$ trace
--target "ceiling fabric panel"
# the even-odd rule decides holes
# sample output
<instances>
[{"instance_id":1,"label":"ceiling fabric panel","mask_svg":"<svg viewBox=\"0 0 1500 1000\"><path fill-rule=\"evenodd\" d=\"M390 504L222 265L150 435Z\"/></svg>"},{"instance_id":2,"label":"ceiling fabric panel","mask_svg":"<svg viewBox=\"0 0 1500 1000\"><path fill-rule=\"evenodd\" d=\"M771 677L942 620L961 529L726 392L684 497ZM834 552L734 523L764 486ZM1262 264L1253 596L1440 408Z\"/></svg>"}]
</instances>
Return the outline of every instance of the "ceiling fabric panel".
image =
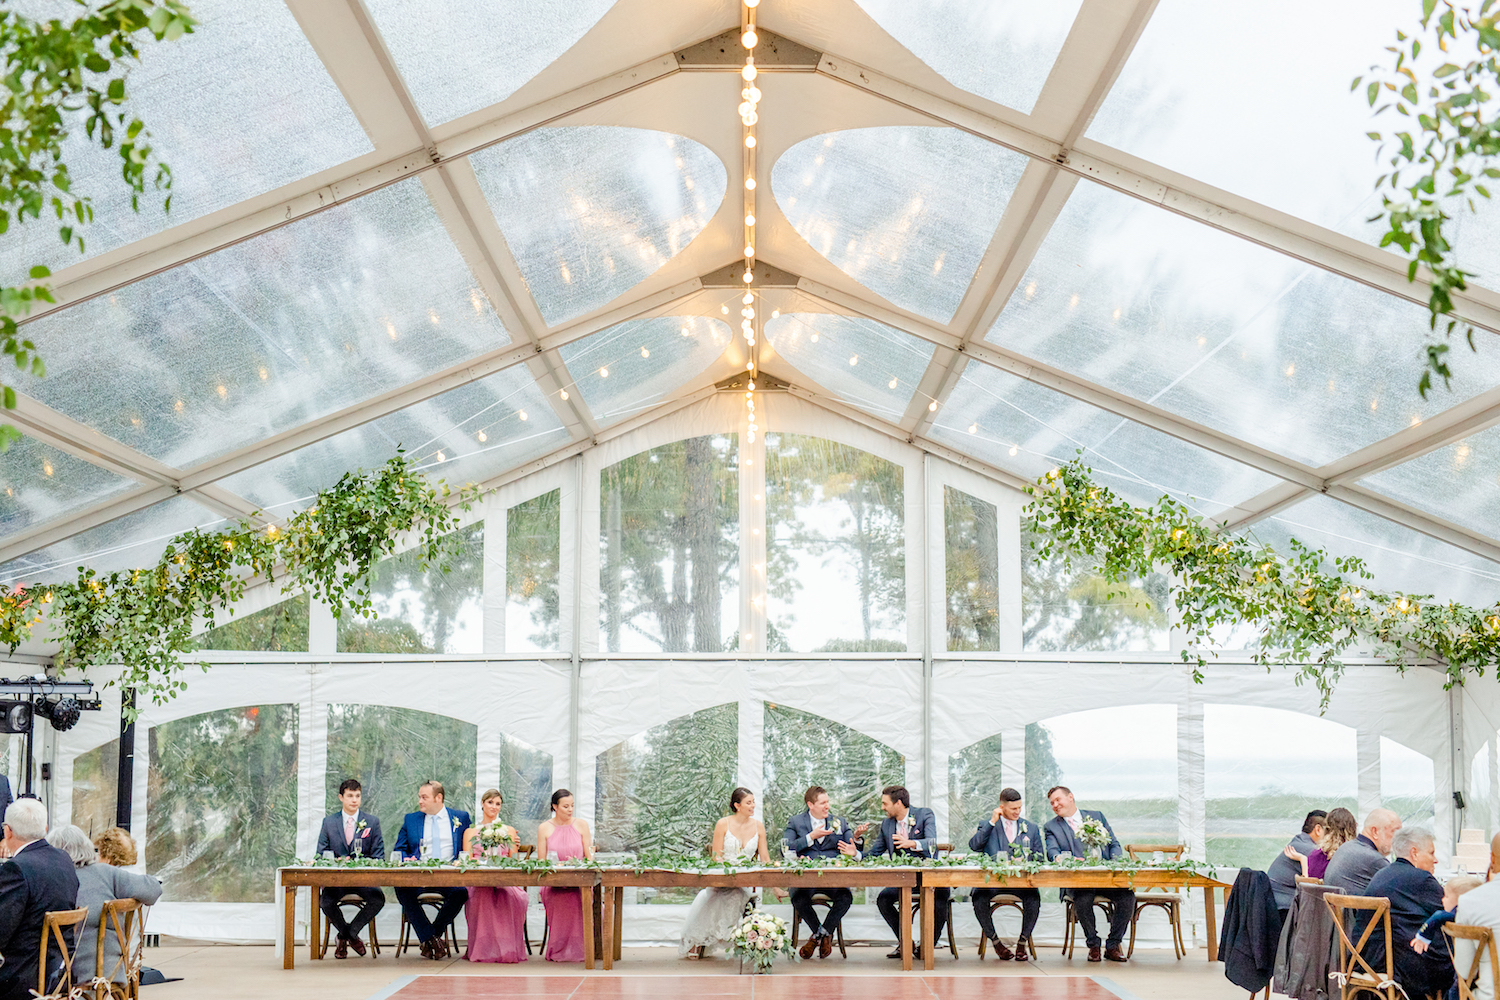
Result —
<instances>
[{"instance_id":1,"label":"ceiling fabric panel","mask_svg":"<svg viewBox=\"0 0 1500 1000\"><path fill-rule=\"evenodd\" d=\"M75 193L91 197L96 220L81 231L90 257L271 190L372 151L373 146L282 0L194 0L190 10L201 23L200 29L169 44L145 46L146 57L130 74L128 110L146 123L156 154L172 168L172 210L165 212L149 178L139 214L130 211L130 194L120 181L119 148L105 150L83 138L84 115L71 122L75 136L63 147ZM41 218L6 234L0 245L0 267L16 275L41 262L56 270L81 258L58 241L56 216L45 210ZM72 19L82 10L76 4L35 1L5 5L31 15Z\"/></svg>"},{"instance_id":2,"label":"ceiling fabric panel","mask_svg":"<svg viewBox=\"0 0 1500 1000\"><path fill-rule=\"evenodd\" d=\"M653 130L597 126L540 129L483 151L470 158L481 187L543 317L551 326L602 306L646 278L681 251L704 229L723 201L727 183L726 167L710 149L692 140Z\"/></svg>"},{"instance_id":3,"label":"ceiling fabric panel","mask_svg":"<svg viewBox=\"0 0 1500 1000\"><path fill-rule=\"evenodd\" d=\"M13 442L0 460L0 539L61 518L138 486L136 482L74 457L29 437Z\"/></svg>"},{"instance_id":4,"label":"ceiling fabric panel","mask_svg":"<svg viewBox=\"0 0 1500 1000\"><path fill-rule=\"evenodd\" d=\"M843 401L899 424L934 351L933 345L870 319L826 314L793 313L772 317L764 325L766 339L779 355L824 388L837 394Z\"/></svg>"},{"instance_id":5,"label":"ceiling fabric panel","mask_svg":"<svg viewBox=\"0 0 1500 1000\"><path fill-rule=\"evenodd\" d=\"M1500 382L1500 358L1493 352L1461 353L1451 391L1439 384L1424 402L1416 391L1420 344L1428 332L1425 309L1088 182L1081 182L986 339L1300 461L1318 466L1401 430Z\"/></svg>"},{"instance_id":6,"label":"ceiling fabric panel","mask_svg":"<svg viewBox=\"0 0 1500 1000\"><path fill-rule=\"evenodd\" d=\"M695 316L670 316L628 321L560 348L559 352L573 380L570 390L577 389L599 426L606 426L649 408L702 373L723 354L731 339L729 326L719 320Z\"/></svg>"},{"instance_id":7,"label":"ceiling fabric panel","mask_svg":"<svg viewBox=\"0 0 1500 1000\"><path fill-rule=\"evenodd\" d=\"M848 275L898 306L943 322L951 318L967 290L1026 163L1026 157L954 129L919 126L885 126L828 133L798 142L779 157L771 172L773 194L785 217L809 245Z\"/></svg>"},{"instance_id":8,"label":"ceiling fabric panel","mask_svg":"<svg viewBox=\"0 0 1500 1000\"><path fill-rule=\"evenodd\" d=\"M191 465L311 420L505 344L509 338L437 217L418 179L414 178L29 324L26 329L48 362L48 376L24 385L40 400L112 437L178 468Z\"/></svg>"},{"instance_id":9,"label":"ceiling fabric panel","mask_svg":"<svg viewBox=\"0 0 1500 1000\"><path fill-rule=\"evenodd\" d=\"M1493 427L1362 480L1362 484L1396 500L1500 541L1500 427Z\"/></svg>"}]
</instances>

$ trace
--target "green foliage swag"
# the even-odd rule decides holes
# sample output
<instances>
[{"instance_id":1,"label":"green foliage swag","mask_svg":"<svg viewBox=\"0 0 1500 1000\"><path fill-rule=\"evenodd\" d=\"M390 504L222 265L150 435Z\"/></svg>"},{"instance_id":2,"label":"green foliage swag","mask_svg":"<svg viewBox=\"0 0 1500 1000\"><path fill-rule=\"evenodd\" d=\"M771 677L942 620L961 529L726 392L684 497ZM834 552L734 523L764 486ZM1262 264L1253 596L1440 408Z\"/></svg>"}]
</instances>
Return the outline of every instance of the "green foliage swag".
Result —
<instances>
[{"instance_id":1,"label":"green foliage swag","mask_svg":"<svg viewBox=\"0 0 1500 1000\"><path fill-rule=\"evenodd\" d=\"M1373 578L1359 558L1337 558L1292 539L1290 557L1247 537L1221 533L1169 495L1150 507L1136 508L1093 481L1089 470L1077 459L1048 473L1026 491L1034 498L1027 508L1030 529L1041 539L1043 558L1056 551L1093 557L1104 579L1117 586L1162 569L1169 573L1171 594L1189 644L1181 659L1194 664L1194 680L1200 680L1215 627L1251 622L1260 628L1259 644L1252 653L1256 663L1297 667L1297 681L1316 684L1325 707L1344 668L1339 658L1352 647L1371 647L1374 653L1401 668L1423 660L1436 660L1445 666L1451 686L1500 659L1500 606L1483 610L1430 600L1429 596L1378 592L1360 582Z\"/></svg>"}]
</instances>

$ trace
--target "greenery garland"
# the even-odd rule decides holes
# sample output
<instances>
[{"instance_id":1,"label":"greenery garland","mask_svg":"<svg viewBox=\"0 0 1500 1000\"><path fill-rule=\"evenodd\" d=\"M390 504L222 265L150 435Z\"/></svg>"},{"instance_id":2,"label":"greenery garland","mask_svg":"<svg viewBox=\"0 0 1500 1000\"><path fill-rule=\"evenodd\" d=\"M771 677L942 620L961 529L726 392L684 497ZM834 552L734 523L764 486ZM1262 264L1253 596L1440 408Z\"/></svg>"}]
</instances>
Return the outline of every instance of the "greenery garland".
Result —
<instances>
[{"instance_id":1,"label":"greenery garland","mask_svg":"<svg viewBox=\"0 0 1500 1000\"><path fill-rule=\"evenodd\" d=\"M1222 533L1169 495L1148 507L1134 507L1094 481L1088 468L1077 459L1043 476L1026 491L1034 498L1026 509L1030 527L1042 541L1041 558L1057 552L1067 560L1081 555L1097 560L1099 572L1111 584L1125 585L1129 578L1158 570L1170 573L1171 596L1190 647L1181 653L1182 661L1194 664L1193 679L1201 682L1215 627L1243 622L1259 626L1259 642L1252 652L1255 663L1297 667L1297 681L1316 684L1325 710L1344 665L1339 658L1352 647L1365 646L1402 670L1417 661L1437 660L1446 667L1448 687L1500 660L1500 605L1482 610L1421 595L1377 592L1361 582L1373 577L1359 558L1336 558L1292 538L1288 557L1247 536Z\"/></svg>"},{"instance_id":2,"label":"greenery garland","mask_svg":"<svg viewBox=\"0 0 1500 1000\"><path fill-rule=\"evenodd\" d=\"M77 582L31 588L0 585L0 641L13 651L45 617L62 646L55 659L59 671L118 664L125 668L117 682L164 705L187 685L180 675L195 633L214 624L215 614L241 598L250 579L284 580L283 591L304 590L333 607L336 618L348 609L372 617L368 575L375 563L394 552L400 538L414 531L420 538L412 550L424 564L441 561L444 535L458 527L457 510L467 510L478 495L476 487L465 487L456 497L444 482L432 483L412 469L411 461L400 452L374 473L347 473L282 525L260 526L247 521L217 532L190 531L173 538L154 567L101 574L81 566Z\"/></svg>"}]
</instances>

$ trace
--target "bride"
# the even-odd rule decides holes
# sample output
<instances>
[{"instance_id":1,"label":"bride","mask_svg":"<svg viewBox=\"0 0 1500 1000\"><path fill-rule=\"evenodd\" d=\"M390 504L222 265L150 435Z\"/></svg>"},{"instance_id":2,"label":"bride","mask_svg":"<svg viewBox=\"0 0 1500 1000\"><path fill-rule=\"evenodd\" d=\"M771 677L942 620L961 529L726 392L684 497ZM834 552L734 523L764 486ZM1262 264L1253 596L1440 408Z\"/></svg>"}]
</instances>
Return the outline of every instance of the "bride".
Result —
<instances>
[{"instance_id":1,"label":"bride","mask_svg":"<svg viewBox=\"0 0 1500 1000\"><path fill-rule=\"evenodd\" d=\"M714 949L727 945L753 894L747 888L705 888L698 893L689 910L679 950L680 957L692 954L701 959ZM755 818L755 798L747 788L739 787L733 791L730 801L731 815L720 819L715 826L713 836L713 859L719 861L769 864L765 829L762 822Z\"/></svg>"}]
</instances>

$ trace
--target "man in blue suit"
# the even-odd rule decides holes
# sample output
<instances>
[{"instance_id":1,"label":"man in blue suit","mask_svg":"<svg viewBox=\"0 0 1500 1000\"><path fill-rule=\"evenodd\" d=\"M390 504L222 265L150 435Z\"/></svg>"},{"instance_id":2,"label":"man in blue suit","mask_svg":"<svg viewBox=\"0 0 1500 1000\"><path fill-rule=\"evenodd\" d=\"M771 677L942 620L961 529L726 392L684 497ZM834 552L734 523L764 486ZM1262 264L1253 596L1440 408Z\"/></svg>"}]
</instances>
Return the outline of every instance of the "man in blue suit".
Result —
<instances>
[{"instance_id":1,"label":"man in blue suit","mask_svg":"<svg viewBox=\"0 0 1500 1000\"><path fill-rule=\"evenodd\" d=\"M873 842L863 856L930 858L936 856L933 847L937 837L935 816L930 808L911 807L909 791L901 786L890 786L882 789L882 806L885 816ZM899 889L886 887L877 896L877 907L897 938L897 947L886 957L901 958L901 931L898 912ZM943 928L947 921L950 892L946 887L934 890L935 908L935 928ZM932 947L932 942L922 942L921 947ZM920 957L921 950L918 946L913 957ZM862 828L855 831L862 836Z\"/></svg>"},{"instance_id":2,"label":"man in blue suit","mask_svg":"<svg viewBox=\"0 0 1500 1000\"><path fill-rule=\"evenodd\" d=\"M1124 851L1103 813L1099 811L1082 811L1078 809L1072 791L1064 786L1056 786L1048 791L1048 802L1056 816L1044 826L1046 855L1050 862L1065 852L1076 858L1088 858L1090 849L1077 837L1083 822L1088 819L1097 820L1109 835L1109 843L1100 851L1104 860L1123 857ZM1135 896L1131 889L1070 889L1063 892L1072 897L1076 919L1084 931L1089 950L1088 962L1101 962L1100 941L1095 925L1094 902L1097 897L1107 899L1112 905L1112 914L1103 957L1116 962L1126 962L1126 957L1120 946L1134 916Z\"/></svg>"},{"instance_id":3,"label":"man in blue suit","mask_svg":"<svg viewBox=\"0 0 1500 1000\"><path fill-rule=\"evenodd\" d=\"M419 787L419 812L406 814L394 846L397 859L407 857L426 859L452 860L461 854L464 834L470 825L469 813L445 807L445 793L441 782L429 781ZM395 893L408 922L418 935L422 956L435 960L449 958L449 950L443 935L462 909L468 897L467 889L459 887L437 888L397 887ZM434 920L429 921L418 899L423 893L436 893L444 898Z\"/></svg>"},{"instance_id":4,"label":"man in blue suit","mask_svg":"<svg viewBox=\"0 0 1500 1000\"><path fill-rule=\"evenodd\" d=\"M844 818L830 816L830 801L826 790L819 786L810 786L803 795L807 810L791 817L784 832L784 844L800 856L827 861L835 860L840 854L857 857L858 853L853 843L853 832ZM821 922L812 906L813 889L791 889L790 898L794 913L811 929L811 935L799 950L802 959L810 959L815 949L823 959L831 955L833 934L854 900L852 893L847 887L831 887L820 891L829 897L830 907L827 919Z\"/></svg>"},{"instance_id":5,"label":"man in blue suit","mask_svg":"<svg viewBox=\"0 0 1500 1000\"><path fill-rule=\"evenodd\" d=\"M1031 888L975 889L971 894L974 913L984 935L992 943L997 959L1024 962L1037 957L1031 937L1039 916L1041 901L1039 889ZM995 857L1041 858L1045 839L1041 830L1031 821L1022 817L1022 796L1015 788L1007 787L1001 791L999 804L989 820L981 822L969 842L970 849ZM1020 900L1022 907L1022 925L1014 953L998 939L994 926L991 904L994 897L1002 892Z\"/></svg>"},{"instance_id":6,"label":"man in blue suit","mask_svg":"<svg viewBox=\"0 0 1500 1000\"><path fill-rule=\"evenodd\" d=\"M361 810L362 786L356 778L343 780L339 788L341 811L324 818L315 853L321 857L328 853L338 858L357 856L384 859L386 853L378 817ZM362 957L367 952L358 935L373 920L386 903L382 889L367 887L327 888L320 889L320 908L331 926L338 932L335 959L346 959L350 946ZM338 901L351 893L364 901L351 922L345 920Z\"/></svg>"}]
</instances>

